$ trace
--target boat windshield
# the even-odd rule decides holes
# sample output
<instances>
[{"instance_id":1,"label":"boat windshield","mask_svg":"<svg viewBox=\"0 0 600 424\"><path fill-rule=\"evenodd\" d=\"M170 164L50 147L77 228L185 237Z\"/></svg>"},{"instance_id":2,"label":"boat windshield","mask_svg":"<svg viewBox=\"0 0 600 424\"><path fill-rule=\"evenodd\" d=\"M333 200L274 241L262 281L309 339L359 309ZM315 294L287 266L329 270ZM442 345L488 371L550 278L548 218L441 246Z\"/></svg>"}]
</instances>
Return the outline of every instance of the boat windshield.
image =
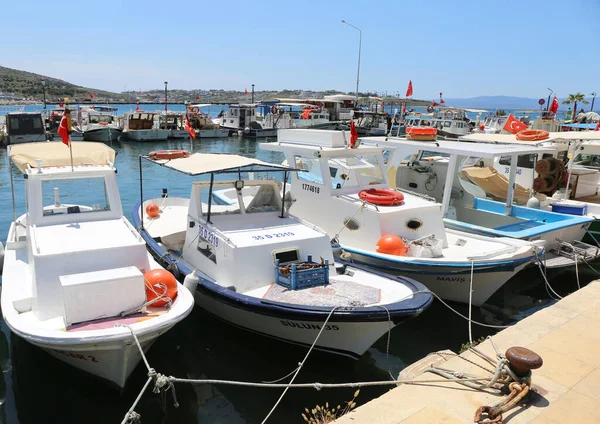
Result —
<instances>
[{"instance_id":1,"label":"boat windshield","mask_svg":"<svg viewBox=\"0 0 600 424\"><path fill-rule=\"evenodd\" d=\"M581 153L576 156L574 160L573 165L578 166L600 170L600 154Z\"/></svg>"},{"instance_id":2,"label":"boat windshield","mask_svg":"<svg viewBox=\"0 0 600 424\"><path fill-rule=\"evenodd\" d=\"M364 155L362 156L357 156L330 158L328 161L333 188L337 189L353 187L363 187L371 185L385 184L385 178L380 167L378 155Z\"/></svg>"},{"instance_id":3,"label":"boat windshield","mask_svg":"<svg viewBox=\"0 0 600 424\"><path fill-rule=\"evenodd\" d=\"M83 213L102 211L110 211L110 207L104 177L91 177L84 179L55 179L42 181L42 195L44 210L42 215L46 216L60 214Z\"/></svg>"},{"instance_id":4,"label":"boat windshield","mask_svg":"<svg viewBox=\"0 0 600 424\"><path fill-rule=\"evenodd\" d=\"M91 124L108 123L112 123L113 121L113 116L111 115L90 115L89 117L89 121Z\"/></svg>"}]
</instances>

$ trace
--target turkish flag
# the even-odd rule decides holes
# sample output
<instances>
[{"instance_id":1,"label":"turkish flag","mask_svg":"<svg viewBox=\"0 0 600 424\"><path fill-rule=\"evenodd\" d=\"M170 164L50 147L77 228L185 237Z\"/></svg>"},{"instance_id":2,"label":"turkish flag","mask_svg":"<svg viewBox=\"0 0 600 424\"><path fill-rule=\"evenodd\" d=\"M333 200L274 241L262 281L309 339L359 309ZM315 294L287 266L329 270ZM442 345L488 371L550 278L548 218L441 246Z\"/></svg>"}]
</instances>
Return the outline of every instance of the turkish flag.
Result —
<instances>
[{"instance_id":1,"label":"turkish flag","mask_svg":"<svg viewBox=\"0 0 600 424\"><path fill-rule=\"evenodd\" d=\"M198 95L196 95L196 100L199 100L200 98L200 96Z\"/></svg>"},{"instance_id":2,"label":"turkish flag","mask_svg":"<svg viewBox=\"0 0 600 424\"><path fill-rule=\"evenodd\" d=\"M189 120L189 118L187 114L186 113L185 124L185 129L189 134L192 139L196 139L196 134Z\"/></svg>"},{"instance_id":3,"label":"turkish flag","mask_svg":"<svg viewBox=\"0 0 600 424\"><path fill-rule=\"evenodd\" d=\"M413 95L413 91L412 80L410 80L408 86L406 93L406 97L411 97Z\"/></svg>"},{"instance_id":4,"label":"turkish flag","mask_svg":"<svg viewBox=\"0 0 600 424\"><path fill-rule=\"evenodd\" d=\"M445 100L441 99L440 98L440 103L443 104L445 104Z\"/></svg>"},{"instance_id":5,"label":"turkish flag","mask_svg":"<svg viewBox=\"0 0 600 424\"><path fill-rule=\"evenodd\" d=\"M595 128L595 131L600 131L600 121L599 121Z\"/></svg>"},{"instance_id":6,"label":"turkish flag","mask_svg":"<svg viewBox=\"0 0 600 424\"><path fill-rule=\"evenodd\" d=\"M245 89L245 95L248 95L249 94L247 89Z\"/></svg>"},{"instance_id":7,"label":"turkish flag","mask_svg":"<svg viewBox=\"0 0 600 424\"><path fill-rule=\"evenodd\" d=\"M519 132L520 131L525 130L529 127L524 123L518 120L511 114L510 114L503 128L506 131L510 133L515 134Z\"/></svg>"},{"instance_id":8,"label":"turkish flag","mask_svg":"<svg viewBox=\"0 0 600 424\"><path fill-rule=\"evenodd\" d=\"M556 114L558 110L559 106L559 104L556 94L553 99L552 103L549 109L552 112Z\"/></svg>"},{"instance_id":9,"label":"turkish flag","mask_svg":"<svg viewBox=\"0 0 600 424\"><path fill-rule=\"evenodd\" d=\"M90 92L89 95L91 100L92 99L94 98L94 94Z\"/></svg>"},{"instance_id":10,"label":"turkish flag","mask_svg":"<svg viewBox=\"0 0 600 424\"><path fill-rule=\"evenodd\" d=\"M65 145L69 146L69 132L71 128L71 124L70 113L68 109L65 109L64 113L60 122L57 132L61 136L62 141Z\"/></svg>"},{"instance_id":11,"label":"turkish flag","mask_svg":"<svg viewBox=\"0 0 600 424\"><path fill-rule=\"evenodd\" d=\"M59 103L59 107L62 108L64 104L63 103L61 100Z\"/></svg>"},{"instance_id":12,"label":"turkish flag","mask_svg":"<svg viewBox=\"0 0 600 424\"><path fill-rule=\"evenodd\" d=\"M135 112L138 112L139 110L139 105L140 104L136 103Z\"/></svg>"},{"instance_id":13,"label":"turkish flag","mask_svg":"<svg viewBox=\"0 0 600 424\"><path fill-rule=\"evenodd\" d=\"M358 137L357 129L353 120L350 120L350 148L354 148L355 147L355 143Z\"/></svg>"}]
</instances>

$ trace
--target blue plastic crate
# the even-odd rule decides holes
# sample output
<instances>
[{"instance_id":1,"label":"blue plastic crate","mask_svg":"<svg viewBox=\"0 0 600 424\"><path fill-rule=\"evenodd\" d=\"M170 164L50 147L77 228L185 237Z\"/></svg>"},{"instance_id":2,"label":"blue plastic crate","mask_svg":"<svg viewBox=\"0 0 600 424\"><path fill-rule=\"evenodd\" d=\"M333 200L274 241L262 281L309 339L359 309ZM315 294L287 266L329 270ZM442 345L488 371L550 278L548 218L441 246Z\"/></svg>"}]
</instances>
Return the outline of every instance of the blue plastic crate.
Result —
<instances>
[{"instance_id":1,"label":"blue plastic crate","mask_svg":"<svg viewBox=\"0 0 600 424\"><path fill-rule=\"evenodd\" d=\"M306 269L298 269L298 266L305 264L320 265L312 261L312 256L309 255L306 262L298 263L292 263L289 275L285 276L281 274L279 261L277 261L275 267L276 279L276 283L291 290L296 290L304 288L328 284L329 280L329 265L328 260L325 260L324 264L317 267Z\"/></svg>"},{"instance_id":2,"label":"blue plastic crate","mask_svg":"<svg viewBox=\"0 0 600 424\"><path fill-rule=\"evenodd\" d=\"M587 215L587 205L583 204L584 205L579 205L563 203L555 203L551 205L552 209L552 212L554 212L566 214L583 216Z\"/></svg>"}]
</instances>

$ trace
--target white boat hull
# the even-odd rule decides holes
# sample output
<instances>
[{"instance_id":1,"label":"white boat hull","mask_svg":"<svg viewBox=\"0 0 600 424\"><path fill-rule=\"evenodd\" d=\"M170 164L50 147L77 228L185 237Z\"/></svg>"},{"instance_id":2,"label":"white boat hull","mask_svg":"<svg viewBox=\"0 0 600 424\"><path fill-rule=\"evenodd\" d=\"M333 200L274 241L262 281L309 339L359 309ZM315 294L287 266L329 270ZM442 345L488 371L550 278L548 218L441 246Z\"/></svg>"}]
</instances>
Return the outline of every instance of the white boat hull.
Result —
<instances>
[{"instance_id":1,"label":"white boat hull","mask_svg":"<svg viewBox=\"0 0 600 424\"><path fill-rule=\"evenodd\" d=\"M322 327L322 322L283 319L248 311L222 303L197 291L195 295L196 304L217 317L231 324L259 334L292 343L307 346L311 346ZM360 356L376 342L391 327L387 321L371 322L345 322L331 321L325 328L319 339L315 349L331 352L356 358Z\"/></svg>"},{"instance_id":2,"label":"white boat hull","mask_svg":"<svg viewBox=\"0 0 600 424\"><path fill-rule=\"evenodd\" d=\"M90 141L107 142L117 141L119 137L122 133L122 129L108 128L103 128L101 129L96 129L84 132L84 136L83 137L86 141Z\"/></svg>"},{"instance_id":3,"label":"white boat hull","mask_svg":"<svg viewBox=\"0 0 600 424\"><path fill-rule=\"evenodd\" d=\"M124 131L124 134L126 134L128 139L132 141L160 141L169 139L170 130L151 129L149 130L136 130Z\"/></svg>"},{"instance_id":4,"label":"white boat hull","mask_svg":"<svg viewBox=\"0 0 600 424\"><path fill-rule=\"evenodd\" d=\"M203 138L224 138L229 136L229 130L227 129L219 128L216 128L212 129L201 129L197 131L198 137Z\"/></svg>"},{"instance_id":5,"label":"white boat hull","mask_svg":"<svg viewBox=\"0 0 600 424\"><path fill-rule=\"evenodd\" d=\"M189 133L185 130L169 130L169 138L176 139L189 139L190 137Z\"/></svg>"}]
</instances>

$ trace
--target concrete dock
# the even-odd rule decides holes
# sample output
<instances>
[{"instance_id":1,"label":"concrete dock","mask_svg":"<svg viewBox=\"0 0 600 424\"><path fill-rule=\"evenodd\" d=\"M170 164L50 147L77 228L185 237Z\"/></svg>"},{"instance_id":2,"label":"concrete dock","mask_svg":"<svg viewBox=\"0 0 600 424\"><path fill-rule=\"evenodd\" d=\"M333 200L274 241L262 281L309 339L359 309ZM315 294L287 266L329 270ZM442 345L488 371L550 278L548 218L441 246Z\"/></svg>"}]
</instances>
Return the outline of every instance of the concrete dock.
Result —
<instances>
[{"instance_id":1,"label":"concrete dock","mask_svg":"<svg viewBox=\"0 0 600 424\"><path fill-rule=\"evenodd\" d=\"M514 408L504 414L504 423L518 424L523 423L555 424L562 423L600 423L600 306L600 280L597 280L553 305L541 310L493 336L494 343L503 354L510 346L524 346L543 357L543 367L532 371L532 392ZM455 383L429 383L416 385L401 385L360 407L335 422L340 424L361 423L379 424L416 423L472 423L476 408L501 400L502 396L471 389ZM455 356L446 360L434 354L419 362L421 368L437 362L441 367L477 375L485 375L481 369ZM440 376L430 373L418 374L419 365L415 365L409 378L416 380L439 380ZM495 359L495 353L491 341L487 340L476 348ZM465 352L460 356L483 363L471 352Z\"/></svg>"}]
</instances>

